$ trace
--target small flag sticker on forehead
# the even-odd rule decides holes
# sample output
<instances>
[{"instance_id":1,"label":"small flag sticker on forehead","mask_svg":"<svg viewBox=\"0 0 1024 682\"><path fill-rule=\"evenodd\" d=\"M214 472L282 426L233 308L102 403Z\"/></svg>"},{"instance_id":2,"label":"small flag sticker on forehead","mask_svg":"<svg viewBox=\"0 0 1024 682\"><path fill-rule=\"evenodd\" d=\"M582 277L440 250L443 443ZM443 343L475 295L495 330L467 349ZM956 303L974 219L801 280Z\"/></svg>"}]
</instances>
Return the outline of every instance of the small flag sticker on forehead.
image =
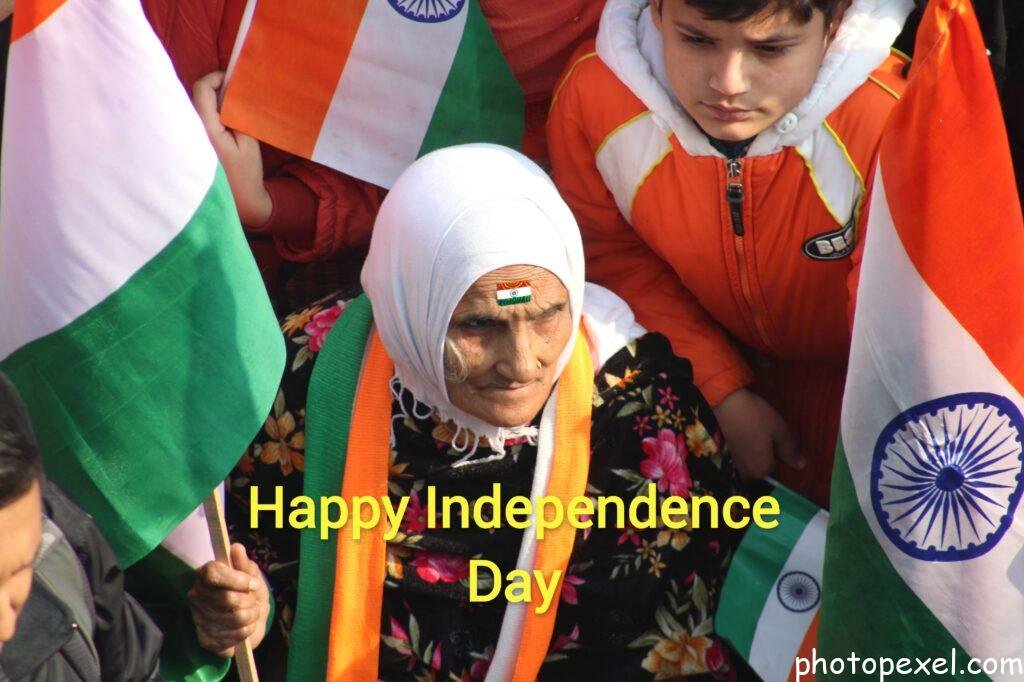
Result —
<instances>
[{"instance_id":1,"label":"small flag sticker on forehead","mask_svg":"<svg viewBox=\"0 0 1024 682\"><path fill-rule=\"evenodd\" d=\"M498 282L496 291L497 303L501 306L506 306L510 305L530 302L532 298L532 291L530 281L526 280L518 280L520 281Z\"/></svg>"}]
</instances>

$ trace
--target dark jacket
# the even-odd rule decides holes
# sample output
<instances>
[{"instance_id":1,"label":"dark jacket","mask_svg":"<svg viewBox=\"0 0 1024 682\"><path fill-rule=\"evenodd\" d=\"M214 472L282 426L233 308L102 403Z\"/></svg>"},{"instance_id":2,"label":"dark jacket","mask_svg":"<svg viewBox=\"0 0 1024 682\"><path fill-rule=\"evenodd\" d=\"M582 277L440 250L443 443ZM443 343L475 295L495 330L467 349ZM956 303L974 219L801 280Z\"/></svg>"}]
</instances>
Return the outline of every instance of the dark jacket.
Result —
<instances>
[{"instance_id":1,"label":"dark jacket","mask_svg":"<svg viewBox=\"0 0 1024 682\"><path fill-rule=\"evenodd\" d=\"M158 660L163 635L137 602L124 591L122 572L111 549L90 517L66 497L55 484L48 482L44 488L44 511L46 516L40 553L34 569L32 590L19 618L14 639L5 645L0 653L0 681L118 681L133 682L158 679Z\"/></svg>"}]
</instances>

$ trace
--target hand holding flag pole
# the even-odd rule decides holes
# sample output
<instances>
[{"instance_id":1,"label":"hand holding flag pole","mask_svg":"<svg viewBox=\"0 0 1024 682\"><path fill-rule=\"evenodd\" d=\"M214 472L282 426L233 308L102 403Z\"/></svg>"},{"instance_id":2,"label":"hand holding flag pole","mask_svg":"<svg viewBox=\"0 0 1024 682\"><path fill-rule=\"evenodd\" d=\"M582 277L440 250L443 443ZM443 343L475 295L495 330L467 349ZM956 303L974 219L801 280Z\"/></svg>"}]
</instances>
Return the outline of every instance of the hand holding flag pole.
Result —
<instances>
[{"instance_id":1,"label":"hand holding flag pole","mask_svg":"<svg viewBox=\"0 0 1024 682\"><path fill-rule=\"evenodd\" d=\"M203 506L207 520L216 560L233 567L230 555L230 540L228 535L219 487L213 491L204 501ZM234 658L239 677L242 682L258 682L258 675L255 664L252 646L246 638L236 649Z\"/></svg>"}]
</instances>

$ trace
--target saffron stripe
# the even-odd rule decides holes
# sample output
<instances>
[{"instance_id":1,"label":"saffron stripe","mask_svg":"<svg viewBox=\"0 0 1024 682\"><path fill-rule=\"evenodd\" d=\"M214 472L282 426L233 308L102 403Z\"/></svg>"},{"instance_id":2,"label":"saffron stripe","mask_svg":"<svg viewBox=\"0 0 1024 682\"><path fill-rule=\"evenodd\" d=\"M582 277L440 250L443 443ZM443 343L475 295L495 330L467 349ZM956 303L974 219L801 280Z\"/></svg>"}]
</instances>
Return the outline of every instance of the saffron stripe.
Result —
<instances>
[{"instance_id":1,"label":"saffron stripe","mask_svg":"<svg viewBox=\"0 0 1024 682\"><path fill-rule=\"evenodd\" d=\"M18 0L17 9L13 16L10 40L12 44L35 29L44 22L66 2L71 2L75 0Z\"/></svg>"},{"instance_id":2,"label":"saffron stripe","mask_svg":"<svg viewBox=\"0 0 1024 682\"><path fill-rule=\"evenodd\" d=\"M496 285L498 290L509 290L532 286L529 280L519 280L521 281L504 282L500 282Z\"/></svg>"},{"instance_id":3,"label":"saffron stripe","mask_svg":"<svg viewBox=\"0 0 1024 682\"><path fill-rule=\"evenodd\" d=\"M371 682L378 679L381 618L386 555L385 521L365 531L357 541L351 533L339 533L337 543L333 595L328 641L334 644L328 649L327 678L333 682ZM390 438L392 396L389 385L394 372L394 366L377 333L373 334L360 378L350 429L341 492L343 499L352 500L359 495L380 499L388 496L388 457Z\"/></svg>"},{"instance_id":4,"label":"saffron stripe","mask_svg":"<svg viewBox=\"0 0 1024 682\"><path fill-rule=\"evenodd\" d=\"M324 119L330 106L361 24L369 0L324 0L315 3L295 2L291 0L260 0L226 94L221 116L225 125L255 135L287 151L310 158L316 145Z\"/></svg>"},{"instance_id":5,"label":"saffron stripe","mask_svg":"<svg viewBox=\"0 0 1024 682\"><path fill-rule=\"evenodd\" d=\"M1024 297L1005 293L1024 291L1024 268L1019 267L1024 249L1024 226L1004 124L979 28L963 2L953 2L955 21L934 26L924 22L921 29L942 34L932 49L918 52L910 74L911 82L889 120L889 129L914 130L917 121L930 121L930 129L914 136L915 154L905 153L906 137L885 135L880 153L892 215L900 239L912 263L935 294L1019 392L1024 394L1024 345L1017 334L1007 333L1007 321L1024 319ZM970 163L929 162L923 175L921 159L970 159ZM990 102L994 105L964 107L964 102ZM997 310L978 302L999 300ZM953 48L971 56L954 59ZM964 267L983 262L985 267ZM955 72L956 78L942 77Z\"/></svg>"},{"instance_id":6,"label":"saffron stripe","mask_svg":"<svg viewBox=\"0 0 1024 682\"><path fill-rule=\"evenodd\" d=\"M813 651L816 647L817 643L820 617L820 607L815 613L814 617L803 639L792 664L789 674L787 678L787 682L798 682L796 674L796 658L811 659ZM813 670L808 674L801 675L799 682L815 682L815 675Z\"/></svg>"}]
</instances>

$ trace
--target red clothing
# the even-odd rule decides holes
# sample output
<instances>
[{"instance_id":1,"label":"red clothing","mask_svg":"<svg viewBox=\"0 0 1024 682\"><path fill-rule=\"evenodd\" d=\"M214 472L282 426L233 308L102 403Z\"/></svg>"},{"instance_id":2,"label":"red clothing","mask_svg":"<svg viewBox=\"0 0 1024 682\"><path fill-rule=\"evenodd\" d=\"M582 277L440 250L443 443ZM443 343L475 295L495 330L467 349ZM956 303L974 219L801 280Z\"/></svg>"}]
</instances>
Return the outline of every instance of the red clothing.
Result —
<instances>
[{"instance_id":1,"label":"red clothing","mask_svg":"<svg viewBox=\"0 0 1024 682\"><path fill-rule=\"evenodd\" d=\"M267 223L256 228L247 227L254 252L268 282L281 259L299 262L327 260L340 253L353 250L368 244L374 219L384 194L382 189L307 160L301 159L264 144L263 151L265 186L273 201L273 211ZM244 0L141 0L146 15L169 55L181 82L189 91L194 82L209 72L226 69L245 5ZM266 235L272 239L276 252L266 248L258 235Z\"/></svg>"},{"instance_id":2,"label":"red clothing","mask_svg":"<svg viewBox=\"0 0 1024 682\"><path fill-rule=\"evenodd\" d=\"M545 125L554 87L570 55L579 44L595 36L604 4L603 0L481 0L480 5L498 44L524 93L526 106L525 119L526 128L523 144L523 152L543 164L547 157Z\"/></svg>"}]
</instances>

